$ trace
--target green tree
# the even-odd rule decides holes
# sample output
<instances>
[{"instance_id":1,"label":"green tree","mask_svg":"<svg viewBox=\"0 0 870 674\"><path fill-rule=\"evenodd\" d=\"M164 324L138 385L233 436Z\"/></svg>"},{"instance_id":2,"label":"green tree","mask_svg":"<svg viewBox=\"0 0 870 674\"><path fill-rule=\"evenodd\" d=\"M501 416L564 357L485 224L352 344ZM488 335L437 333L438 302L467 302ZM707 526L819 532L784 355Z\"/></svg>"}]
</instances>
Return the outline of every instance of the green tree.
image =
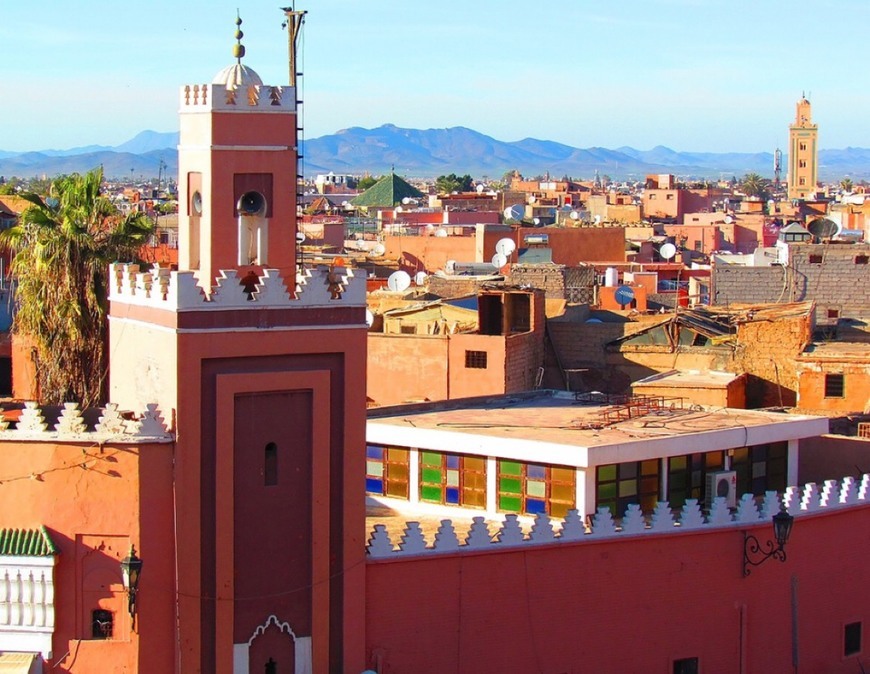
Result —
<instances>
[{"instance_id":1,"label":"green tree","mask_svg":"<svg viewBox=\"0 0 870 674\"><path fill-rule=\"evenodd\" d=\"M847 177L840 181L840 185L841 189L845 192L851 192L854 186L851 179Z\"/></svg>"},{"instance_id":2,"label":"green tree","mask_svg":"<svg viewBox=\"0 0 870 674\"><path fill-rule=\"evenodd\" d=\"M458 176L454 173L437 177L435 185L438 192L442 194L449 194L453 192L466 192L473 190L473 180L471 176L467 174L463 176Z\"/></svg>"},{"instance_id":3,"label":"green tree","mask_svg":"<svg viewBox=\"0 0 870 674\"><path fill-rule=\"evenodd\" d=\"M379 179L372 176L365 176L357 182L357 189L361 191L365 191L377 183Z\"/></svg>"},{"instance_id":4,"label":"green tree","mask_svg":"<svg viewBox=\"0 0 870 674\"><path fill-rule=\"evenodd\" d=\"M16 281L16 312L12 330L31 339L35 350L36 374L40 402L50 404L75 401L86 407L102 403L107 369L106 355L108 276L110 262L137 260L139 250L153 232L151 220L139 212L123 216L101 192L102 168L85 173L62 176L52 181L48 198L29 192L22 195L30 204L15 226L0 233L0 246L12 253L11 271Z\"/></svg>"},{"instance_id":5,"label":"green tree","mask_svg":"<svg viewBox=\"0 0 870 674\"><path fill-rule=\"evenodd\" d=\"M757 197L763 200L767 199L769 195L769 181L763 178L758 173L747 173L740 182L740 189L743 194L750 197Z\"/></svg>"}]
</instances>

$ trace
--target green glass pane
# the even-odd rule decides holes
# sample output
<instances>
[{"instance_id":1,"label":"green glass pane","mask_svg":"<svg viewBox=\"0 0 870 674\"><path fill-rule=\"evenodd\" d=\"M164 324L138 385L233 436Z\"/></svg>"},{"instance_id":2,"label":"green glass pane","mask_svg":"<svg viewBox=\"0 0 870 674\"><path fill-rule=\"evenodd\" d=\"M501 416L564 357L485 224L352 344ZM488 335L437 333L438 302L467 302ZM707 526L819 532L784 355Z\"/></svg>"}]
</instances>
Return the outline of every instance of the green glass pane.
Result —
<instances>
[{"instance_id":1,"label":"green glass pane","mask_svg":"<svg viewBox=\"0 0 870 674\"><path fill-rule=\"evenodd\" d=\"M428 468L424 468L421 472L421 481L425 483L432 483L440 485L442 481L442 472L438 469Z\"/></svg>"},{"instance_id":2,"label":"green glass pane","mask_svg":"<svg viewBox=\"0 0 870 674\"><path fill-rule=\"evenodd\" d=\"M615 464L613 465L599 466L597 470L597 477L598 481L615 481L617 473L617 468Z\"/></svg>"},{"instance_id":3,"label":"green glass pane","mask_svg":"<svg viewBox=\"0 0 870 674\"><path fill-rule=\"evenodd\" d=\"M519 512L521 508L521 499L517 497L505 496L499 496L499 510L511 512Z\"/></svg>"},{"instance_id":4,"label":"green glass pane","mask_svg":"<svg viewBox=\"0 0 870 674\"><path fill-rule=\"evenodd\" d=\"M678 456L669 458L669 471L684 471L687 466L687 457L683 456Z\"/></svg>"},{"instance_id":5,"label":"green glass pane","mask_svg":"<svg viewBox=\"0 0 870 674\"><path fill-rule=\"evenodd\" d=\"M420 452L420 459L421 465L428 466L432 466L441 467L442 455L438 453L428 452Z\"/></svg>"},{"instance_id":6,"label":"green glass pane","mask_svg":"<svg viewBox=\"0 0 870 674\"><path fill-rule=\"evenodd\" d=\"M522 475L522 464L518 462L503 461L499 461L499 473L507 475Z\"/></svg>"},{"instance_id":7,"label":"green glass pane","mask_svg":"<svg viewBox=\"0 0 870 674\"><path fill-rule=\"evenodd\" d=\"M619 496L624 497L633 496L637 494L637 480L624 480L619 482Z\"/></svg>"},{"instance_id":8,"label":"green glass pane","mask_svg":"<svg viewBox=\"0 0 870 674\"><path fill-rule=\"evenodd\" d=\"M382 462L369 460L366 463L366 469L367 475L372 476L382 477L384 473L384 466Z\"/></svg>"},{"instance_id":9,"label":"green glass pane","mask_svg":"<svg viewBox=\"0 0 870 674\"><path fill-rule=\"evenodd\" d=\"M442 502L442 492L440 487L430 486L423 485L420 490L420 498L425 501Z\"/></svg>"},{"instance_id":10,"label":"green glass pane","mask_svg":"<svg viewBox=\"0 0 870 674\"><path fill-rule=\"evenodd\" d=\"M526 495L530 497L541 498L546 498L546 482L529 480L526 484Z\"/></svg>"},{"instance_id":11,"label":"green glass pane","mask_svg":"<svg viewBox=\"0 0 870 674\"><path fill-rule=\"evenodd\" d=\"M522 494L522 485L521 480L510 478L500 478L499 483L499 491L501 492L513 494Z\"/></svg>"},{"instance_id":12,"label":"green glass pane","mask_svg":"<svg viewBox=\"0 0 870 674\"><path fill-rule=\"evenodd\" d=\"M598 486L598 496L599 500L605 499L610 500L615 499L617 494L617 487L616 483L608 483L606 484L602 484Z\"/></svg>"}]
</instances>

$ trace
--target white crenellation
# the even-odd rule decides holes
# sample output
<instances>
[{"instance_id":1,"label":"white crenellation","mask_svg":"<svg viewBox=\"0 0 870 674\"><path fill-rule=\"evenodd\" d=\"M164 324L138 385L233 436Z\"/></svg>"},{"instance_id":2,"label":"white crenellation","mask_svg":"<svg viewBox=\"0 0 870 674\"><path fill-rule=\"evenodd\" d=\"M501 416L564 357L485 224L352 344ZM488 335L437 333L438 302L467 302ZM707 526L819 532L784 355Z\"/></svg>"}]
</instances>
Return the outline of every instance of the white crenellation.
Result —
<instances>
[{"instance_id":1,"label":"white crenellation","mask_svg":"<svg viewBox=\"0 0 870 674\"><path fill-rule=\"evenodd\" d=\"M740 506L732 513L721 496L714 499L709 522L705 520L697 499L687 499L676 523L668 502L659 502L652 516L651 526L641 526L645 518L637 505L630 505L618 527L608 507L599 507L588 533L576 509L569 511L559 530L555 530L548 515L540 515L535 518L528 537L524 536L516 514L508 514L493 541L483 516L474 516L463 546L459 542L453 522L443 519L430 548L417 522L409 523L401 546L395 550L383 524L375 524L368 546L368 556L374 559L389 557L450 552L463 553L473 549L505 550L528 545L554 545L605 538L620 538L627 535L642 536L675 534L681 531L728 527L743 528L769 521L780 509L780 504L788 506L787 494L791 492L796 516L840 510L847 507L868 505L870 498L867 493L856 489L857 481L849 476L831 486L833 494L855 494L847 500L830 499L823 503L814 484L808 484L800 491L795 487L789 487L783 497L772 491L766 492L759 509L752 494L740 499ZM810 507L801 508L797 493L803 494ZM0 612L3 605L4 588L0 582ZM860 484L870 482L870 474L864 474Z\"/></svg>"},{"instance_id":2,"label":"white crenellation","mask_svg":"<svg viewBox=\"0 0 870 674\"><path fill-rule=\"evenodd\" d=\"M805 485L800 502L800 508L805 511L812 512L816 510L821 506L819 489L816 483L809 483Z\"/></svg>"},{"instance_id":3,"label":"white crenellation","mask_svg":"<svg viewBox=\"0 0 870 674\"><path fill-rule=\"evenodd\" d=\"M291 296L286 282L276 269L266 269L258 279L253 293L246 292L240 281L236 270L222 270L214 287L202 288L193 271L181 272L156 267L150 272L140 272L138 265L114 263L109 276L115 281L111 284L109 299L113 302L178 311L204 310L213 311L243 308L247 309L267 307L288 308L339 306L365 306L366 292L366 274L354 274L350 268L318 266L299 274L293 287L295 291Z\"/></svg>"},{"instance_id":4,"label":"white crenellation","mask_svg":"<svg viewBox=\"0 0 870 674\"><path fill-rule=\"evenodd\" d=\"M825 480L822 487L820 498L820 505L823 507L834 505L838 505L838 494L839 482L835 480Z\"/></svg>"},{"instance_id":5,"label":"white crenellation","mask_svg":"<svg viewBox=\"0 0 870 674\"><path fill-rule=\"evenodd\" d=\"M851 504L856 503L859 499L859 492L856 480L852 476L848 476L843 480L839 495L839 504Z\"/></svg>"},{"instance_id":6,"label":"white crenellation","mask_svg":"<svg viewBox=\"0 0 870 674\"><path fill-rule=\"evenodd\" d=\"M502 527L496 536L495 541L507 545L518 545L523 543L525 539L524 535L516 514L506 514Z\"/></svg>"},{"instance_id":7,"label":"white crenellation","mask_svg":"<svg viewBox=\"0 0 870 674\"><path fill-rule=\"evenodd\" d=\"M94 428L89 427L77 403L65 403L58 416L56 408L51 412L52 424L46 423L46 412L34 402L26 401L14 429L8 421L0 425L0 442L8 440L58 441L71 440L134 442L143 440L164 442L172 439L172 434L166 427L163 417L156 404L148 404L144 413L126 418L114 403L109 403L100 411L99 420ZM56 423L53 415L57 415Z\"/></svg>"},{"instance_id":8,"label":"white crenellation","mask_svg":"<svg viewBox=\"0 0 870 674\"><path fill-rule=\"evenodd\" d=\"M406 528L401 538L399 545L399 549L403 552L411 553L425 551L426 549L426 542L419 522L406 522Z\"/></svg>"},{"instance_id":9,"label":"white crenellation","mask_svg":"<svg viewBox=\"0 0 870 674\"><path fill-rule=\"evenodd\" d=\"M788 486L783 499L783 504L787 512L793 516L801 512L801 502L798 487L794 486Z\"/></svg>"},{"instance_id":10,"label":"white crenellation","mask_svg":"<svg viewBox=\"0 0 870 674\"><path fill-rule=\"evenodd\" d=\"M243 89L213 83L203 84L184 85L180 90L181 113L213 111L212 110L236 111L253 109L265 113L287 113L296 111L296 97L293 88L270 85L251 85Z\"/></svg>"},{"instance_id":11,"label":"white crenellation","mask_svg":"<svg viewBox=\"0 0 870 674\"><path fill-rule=\"evenodd\" d=\"M622 521L622 532L629 534L643 533L646 528L646 523L643 512L638 504L629 504L628 508Z\"/></svg>"}]
</instances>

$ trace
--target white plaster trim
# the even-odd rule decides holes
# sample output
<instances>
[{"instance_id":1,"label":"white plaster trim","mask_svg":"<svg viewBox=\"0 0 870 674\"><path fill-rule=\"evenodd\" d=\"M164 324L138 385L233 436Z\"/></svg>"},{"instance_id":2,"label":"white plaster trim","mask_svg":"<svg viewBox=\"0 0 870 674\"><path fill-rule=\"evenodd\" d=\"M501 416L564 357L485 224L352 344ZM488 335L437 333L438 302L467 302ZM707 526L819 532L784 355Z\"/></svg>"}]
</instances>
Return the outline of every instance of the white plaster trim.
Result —
<instances>
[{"instance_id":1,"label":"white plaster trim","mask_svg":"<svg viewBox=\"0 0 870 674\"><path fill-rule=\"evenodd\" d=\"M233 645L233 674L250 674L249 661L250 646L257 637L263 634L270 625L274 625L293 639L295 655L295 674L313 674L311 637L300 637L295 634L288 622L281 621L272 613L264 623L256 628L247 642Z\"/></svg>"},{"instance_id":2,"label":"white plaster trim","mask_svg":"<svg viewBox=\"0 0 870 674\"><path fill-rule=\"evenodd\" d=\"M278 152L291 150L296 151L296 147L281 145L264 145L262 146L252 145L179 145L177 149L185 151L201 151L205 152L212 151L259 151Z\"/></svg>"},{"instance_id":3,"label":"white plaster trim","mask_svg":"<svg viewBox=\"0 0 870 674\"><path fill-rule=\"evenodd\" d=\"M142 320L110 315L109 320L148 328L157 332L163 332L171 334L187 334L212 333L219 331L223 333L272 332L300 332L308 330L350 330L369 329L365 323L353 324L331 325L285 326L278 326L266 328L257 327L243 328L187 328L179 329L148 322Z\"/></svg>"}]
</instances>

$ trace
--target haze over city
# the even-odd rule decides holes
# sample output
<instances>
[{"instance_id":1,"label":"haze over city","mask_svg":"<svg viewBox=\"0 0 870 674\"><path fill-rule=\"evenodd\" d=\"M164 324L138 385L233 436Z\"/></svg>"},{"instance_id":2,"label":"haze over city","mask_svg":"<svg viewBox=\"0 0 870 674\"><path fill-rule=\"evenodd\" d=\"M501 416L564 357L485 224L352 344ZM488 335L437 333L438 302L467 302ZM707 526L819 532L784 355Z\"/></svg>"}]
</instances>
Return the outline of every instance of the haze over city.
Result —
<instances>
[{"instance_id":1,"label":"haze over city","mask_svg":"<svg viewBox=\"0 0 870 674\"><path fill-rule=\"evenodd\" d=\"M843 0L827 13L803 0L787 5L766 0L742 7L687 0L609 4L558 0L540 8L516 1L467 3L446 0L437 6L411 2L324 0L296 6L309 11L301 42L305 136L311 139L353 126L374 127L387 123L417 129L465 126L507 142L533 136L579 147L666 146L683 151L739 152L770 151L785 144L795 101L805 91L811 98L823 148L870 147L870 130L863 117L870 95L855 79L856 65L863 62L863 28L869 24L870 6L863 0ZM96 0L73 4L41 1L5 6L0 36L5 47L5 90L12 93L0 110L0 150L19 151L120 144L144 129L176 131L177 86L202 80L202 72L216 72L230 62L236 9L242 18L247 63L269 84L287 82L287 43L278 4L196 0L183 3L157 0L141 7Z\"/></svg>"}]
</instances>

